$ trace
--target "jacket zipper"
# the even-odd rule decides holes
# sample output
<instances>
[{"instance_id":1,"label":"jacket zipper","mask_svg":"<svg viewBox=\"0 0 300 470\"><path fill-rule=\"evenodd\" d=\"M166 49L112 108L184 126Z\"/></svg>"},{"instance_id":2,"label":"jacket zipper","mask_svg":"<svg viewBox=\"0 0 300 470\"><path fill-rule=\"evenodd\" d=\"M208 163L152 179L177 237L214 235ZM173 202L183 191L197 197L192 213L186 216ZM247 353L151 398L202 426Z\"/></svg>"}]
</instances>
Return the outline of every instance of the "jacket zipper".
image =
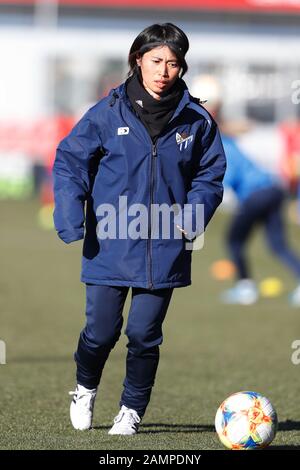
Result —
<instances>
[{"instance_id":1,"label":"jacket zipper","mask_svg":"<svg viewBox=\"0 0 300 470\"><path fill-rule=\"evenodd\" d=\"M152 142L149 134L146 128L142 122L137 115L130 103L127 103L128 108L143 128L148 138L151 142L152 147L151 148L150 176L150 204L148 220L148 228L147 251L147 255L148 267L147 265L148 273L148 288L152 290L154 286L153 282L152 269L153 260L152 262L152 237L151 239L152 231L152 206L154 202L154 197L155 175L156 168L157 148L157 142L155 143ZM166 129L170 123L176 117L175 114L166 126Z\"/></svg>"},{"instance_id":2,"label":"jacket zipper","mask_svg":"<svg viewBox=\"0 0 300 470\"><path fill-rule=\"evenodd\" d=\"M151 156L150 179L150 215L148 218L148 229L147 250L148 272L149 284L149 289L153 289L152 264L152 241L151 236L152 226L151 222L152 214L152 209L154 189L155 179L155 175L157 152L157 144L152 142L151 142L152 146ZM145 131L150 141L151 141L149 133L148 132L143 124L136 114L132 107L129 103L129 99L127 102L127 106L130 111L139 122ZM176 110L175 114L166 126L165 131L168 126L179 114Z\"/></svg>"},{"instance_id":3,"label":"jacket zipper","mask_svg":"<svg viewBox=\"0 0 300 470\"><path fill-rule=\"evenodd\" d=\"M152 265L152 241L151 236L152 226L151 222L152 214L152 209L154 188L155 176L154 165L156 161L157 153L157 148L156 143L153 143L148 132L146 128L135 112L130 104L127 105L129 109L136 119L137 119L147 135L148 138L151 143L151 151L150 174L150 203L148 219L148 227L147 250L147 258L148 280L149 278L148 287L149 289L153 289L154 285L153 286Z\"/></svg>"},{"instance_id":4,"label":"jacket zipper","mask_svg":"<svg viewBox=\"0 0 300 470\"><path fill-rule=\"evenodd\" d=\"M157 149L156 144L153 143L152 146L151 158L150 175L150 203L148 223L148 236L147 245L148 263L148 267L149 289L153 289L152 266L152 237L151 239L152 233L152 208L154 201L154 195L155 173L156 167Z\"/></svg>"}]
</instances>

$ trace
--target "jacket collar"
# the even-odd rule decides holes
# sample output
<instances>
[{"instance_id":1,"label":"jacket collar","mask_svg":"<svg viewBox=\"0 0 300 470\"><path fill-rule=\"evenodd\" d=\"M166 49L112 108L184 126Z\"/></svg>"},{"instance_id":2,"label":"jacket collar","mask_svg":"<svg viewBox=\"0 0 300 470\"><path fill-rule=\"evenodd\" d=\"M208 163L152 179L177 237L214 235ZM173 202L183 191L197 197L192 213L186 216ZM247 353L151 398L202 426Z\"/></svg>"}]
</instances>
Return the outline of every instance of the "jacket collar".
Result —
<instances>
[{"instance_id":1,"label":"jacket collar","mask_svg":"<svg viewBox=\"0 0 300 470\"><path fill-rule=\"evenodd\" d=\"M124 82L116 88L112 89L109 94L109 97L111 97L110 104L110 106L113 106L118 98L125 102L127 106L131 107L131 105L128 97L126 93L126 82ZM185 83L184 81L184 83L185 87L184 92L182 97L172 118L172 120L178 116L185 106L187 106L191 101L191 97L188 89Z\"/></svg>"}]
</instances>

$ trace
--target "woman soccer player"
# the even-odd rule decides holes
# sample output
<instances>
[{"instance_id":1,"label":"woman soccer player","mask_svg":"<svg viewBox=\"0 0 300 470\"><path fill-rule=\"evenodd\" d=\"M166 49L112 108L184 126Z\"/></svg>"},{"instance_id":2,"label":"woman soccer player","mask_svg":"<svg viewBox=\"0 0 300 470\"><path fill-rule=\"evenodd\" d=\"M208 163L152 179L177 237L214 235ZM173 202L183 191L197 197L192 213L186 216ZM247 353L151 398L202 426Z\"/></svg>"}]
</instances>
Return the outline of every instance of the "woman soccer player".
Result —
<instances>
[{"instance_id":1,"label":"woman soccer player","mask_svg":"<svg viewBox=\"0 0 300 470\"><path fill-rule=\"evenodd\" d=\"M152 25L141 32L134 41L129 52L129 75L127 80L88 111L59 146L54 164L55 224L59 236L66 244L84 238L82 273L81 279L86 285L86 325L80 335L75 358L77 369L77 385L70 408L71 421L75 429L89 429L92 424L93 406L103 369L110 352L119 338L123 321L122 312L128 292L131 287L131 303L126 331L128 342L124 388L120 402L120 410L109 433L125 435L135 434L149 402L159 360L159 346L163 341L162 326L174 288L190 285L191 249L186 249L205 228L221 201L223 192L222 181L225 169L225 158L217 126L209 114L189 92L182 77L187 70L185 56L189 47L188 38L181 29L170 23ZM157 206L171 209L158 218L154 218ZM165 229L166 213L170 215L170 230ZM203 221L199 216L199 207L204 207ZM133 216L139 213L138 221Z\"/></svg>"}]
</instances>

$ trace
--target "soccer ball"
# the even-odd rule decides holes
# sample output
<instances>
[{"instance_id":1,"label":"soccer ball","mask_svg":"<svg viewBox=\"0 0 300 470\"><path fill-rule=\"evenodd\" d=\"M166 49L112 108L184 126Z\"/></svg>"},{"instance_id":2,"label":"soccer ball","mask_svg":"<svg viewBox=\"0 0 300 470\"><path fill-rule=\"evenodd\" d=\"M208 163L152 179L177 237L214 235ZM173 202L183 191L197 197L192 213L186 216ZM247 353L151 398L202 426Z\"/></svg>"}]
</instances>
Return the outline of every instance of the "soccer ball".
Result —
<instances>
[{"instance_id":1,"label":"soccer ball","mask_svg":"<svg viewBox=\"0 0 300 470\"><path fill-rule=\"evenodd\" d=\"M221 441L227 448L235 450L251 450L263 448L270 444L275 436L277 428L277 415L275 409L267 398L256 392L248 391L242 391L229 396L220 406L217 411L215 419L215 427L218 435Z\"/></svg>"}]
</instances>

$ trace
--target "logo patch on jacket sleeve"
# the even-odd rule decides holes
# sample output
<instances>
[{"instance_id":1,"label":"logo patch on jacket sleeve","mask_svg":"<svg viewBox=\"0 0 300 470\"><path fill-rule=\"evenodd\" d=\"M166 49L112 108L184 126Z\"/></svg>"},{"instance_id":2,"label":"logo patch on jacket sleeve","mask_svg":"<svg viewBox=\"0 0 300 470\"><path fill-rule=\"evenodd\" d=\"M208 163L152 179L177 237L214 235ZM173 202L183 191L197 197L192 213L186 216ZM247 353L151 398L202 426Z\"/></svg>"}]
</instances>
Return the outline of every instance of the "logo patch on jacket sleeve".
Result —
<instances>
[{"instance_id":1,"label":"logo patch on jacket sleeve","mask_svg":"<svg viewBox=\"0 0 300 470\"><path fill-rule=\"evenodd\" d=\"M119 127L117 131L117 134L120 135L125 135L129 134L129 127Z\"/></svg>"},{"instance_id":2,"label":"logo patch on jacket sleeve","mask_svg":"<svg viewBox=\"0 0 300 470\"><path fill-rule=\"evenodd\" d=\"M193 133L192 135L188 135L186 132L182 132L182 134L176 132L176 141L179 146L181 152L183 147L185 150L189 144L190 143L193 141Z\"/></svg>"}]
</instances>

